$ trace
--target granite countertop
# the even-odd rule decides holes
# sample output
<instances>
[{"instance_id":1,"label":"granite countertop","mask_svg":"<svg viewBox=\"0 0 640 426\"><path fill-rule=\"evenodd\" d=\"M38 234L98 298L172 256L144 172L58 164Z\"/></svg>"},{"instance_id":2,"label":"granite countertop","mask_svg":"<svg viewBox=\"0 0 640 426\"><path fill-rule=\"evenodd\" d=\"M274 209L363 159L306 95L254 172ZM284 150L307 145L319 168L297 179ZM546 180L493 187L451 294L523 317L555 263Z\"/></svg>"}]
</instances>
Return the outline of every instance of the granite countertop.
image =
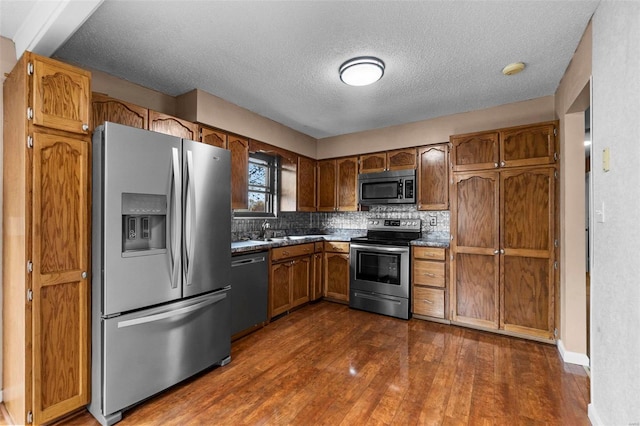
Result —
<instances>
[{"instance_id":1,"label":"granite countertop","mask_svg":"<svg viewBox=\"0 0 640 426\"><path fill-rule=\"evenodd\" d=\"M449 248L450 244L450 237L449 233L434 233L427 233L423 238L411 241L411 245L416 246L434 247L441 248Z\"/></svg>"},{"instance_id":2,"label":"granite countertop","mask_svg":"<svg viewBox=\"0 0 640 426\"><path fill-rule=\"evenodd\" d=\"M308 235L281 237L277 237L271 238L265 241L261 240L235 241L231 243L231 250L232 254L239 254L249 252L266 250L273 248L300 244L325 241L349 242L352 237L363 236L367 233L363 231L360 233L342 233L315 235Z\"/></svg>"},{"instance_id":3,"label":"granite countertop","mask_svg":"<svg viewBox=\"0 0 640 426\"><path fill-rule=\"evenodd\" d=\"M348 242L354 237L365 236L367 231L314 235L306 235L271 238L265 241L261 240L235 241L231 243L231 250L232 254L238 254L257 251L263 251L272 248L308 243L324 241L329 241ZM429 233L422 238L411 241L411 245L420 246L445 248L449 248L450 239L448 233Z\"/></svg>"}]
</instances>

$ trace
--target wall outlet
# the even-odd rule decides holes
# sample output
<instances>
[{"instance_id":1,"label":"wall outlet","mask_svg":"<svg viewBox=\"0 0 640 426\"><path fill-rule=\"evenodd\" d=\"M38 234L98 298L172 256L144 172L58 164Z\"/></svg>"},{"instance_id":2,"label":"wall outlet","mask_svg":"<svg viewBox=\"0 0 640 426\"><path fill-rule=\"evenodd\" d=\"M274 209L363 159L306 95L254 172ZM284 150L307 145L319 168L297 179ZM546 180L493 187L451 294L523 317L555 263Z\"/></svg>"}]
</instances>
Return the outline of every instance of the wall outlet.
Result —
<instances>
[{"instance_id":1,"label":"wall outlet","mask_svg":"<svg viewBox=\"0 0 640 426\"><path fill-rule=\"evenodd\" d=\"M429 219L429 225L432 226L437 226L437 217L433 216L430 216Z\"/></svg>"}]
</instances>

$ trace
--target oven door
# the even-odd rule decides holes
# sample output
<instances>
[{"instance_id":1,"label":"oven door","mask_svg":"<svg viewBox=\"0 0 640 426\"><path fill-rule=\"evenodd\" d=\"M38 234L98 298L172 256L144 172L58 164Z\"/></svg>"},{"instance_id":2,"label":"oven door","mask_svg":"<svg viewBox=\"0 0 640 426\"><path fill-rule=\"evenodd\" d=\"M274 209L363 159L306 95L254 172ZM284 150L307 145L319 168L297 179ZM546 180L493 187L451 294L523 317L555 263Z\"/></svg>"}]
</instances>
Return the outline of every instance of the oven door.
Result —
<instances>
[{"instance_id":1,"label":"oven door","mask_svg":"<svg viewBox=\"0 0 640 426\"><path fill-rule=\"evenodd\" d=\"M404 298L409 298L409 246L392 246L351 243L350 248L350 290L358 290L373 293Z\"/></svg>"}]
</instances>

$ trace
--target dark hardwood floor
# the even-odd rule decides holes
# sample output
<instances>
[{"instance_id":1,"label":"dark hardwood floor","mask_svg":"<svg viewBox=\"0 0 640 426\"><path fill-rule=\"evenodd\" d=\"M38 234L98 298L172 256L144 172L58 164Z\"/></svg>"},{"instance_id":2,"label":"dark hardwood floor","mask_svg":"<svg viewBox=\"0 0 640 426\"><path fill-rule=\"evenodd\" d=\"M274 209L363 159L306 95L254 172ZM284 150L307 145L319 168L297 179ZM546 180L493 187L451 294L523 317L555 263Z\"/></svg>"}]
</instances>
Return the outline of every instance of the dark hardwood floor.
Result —
<instances>
[{"instance_id":1,"label":"dark hardwood floor","mask_svg":"<svg viewBox=\"0 0 640 426\"><path fill-rule=\"evenodd\" d=\"M414 319L406 321L354 310L339 304L320 302L303 308L234 343L232 349L232 361L229 365L206 372L126 412L120 425L200 425L221 424L274 425L435 424L468 424L499 425L534 424L588 425L589 379L582 367L563 363L555 346ZM66 425L98 425L86 411L62 423Z\"/></svg>"}]
</instances>

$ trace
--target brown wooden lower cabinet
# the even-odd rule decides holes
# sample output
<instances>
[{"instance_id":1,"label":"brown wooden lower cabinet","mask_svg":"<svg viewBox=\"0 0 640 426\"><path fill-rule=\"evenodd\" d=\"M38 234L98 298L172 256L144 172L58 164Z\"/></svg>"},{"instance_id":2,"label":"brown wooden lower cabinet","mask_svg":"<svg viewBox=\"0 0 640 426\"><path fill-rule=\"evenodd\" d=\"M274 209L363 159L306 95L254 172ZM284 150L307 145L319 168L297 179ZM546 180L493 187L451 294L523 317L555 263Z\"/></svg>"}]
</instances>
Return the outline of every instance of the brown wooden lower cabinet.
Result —
<instances>
[{"instance_id":1,"label":"brown wooden lower cabinet","mask_svg":"<svg viewBox=\"0 0 640 426\"><path fill-rule=\"evenodd\" d=\"M313 243L276 248L271 251L271 270L269 288L270 299L269 316L272 318L310 301L311 260L314 247Z\"/></svg>"},{"instance_id":2,"label":"brown wooden lower cabinet","mask_svg":"<svg viewBox=\"0 0 640 426\"><path fill-rule=\"evenodd\" d=\"M324 296L329 299L345 302L349 302L349 243L345 242L324 242Z\"/></svg>"},{"instance_id":3,"label":"brown wooden lower cabinet","mask_svg":"<svg viewBox=\"0 0 640 426\"><path fill-rule=\"evenodd\" d=\"M311 274L311 283L310 300L313 301L320 299L323 295L323 242L316 242L314 245L314 253L312 257Z\"/></svg>"},{"instance_id":4,"label":"brown wooden lower cabinet","mask_svg":"<svg viewBox=\"0 0 640 426\"><path fill-rule=\"evenodd\" d=\"M444 248L414 246L412 249L412 314L441 319L445 319L449 317L446 313L447 277L447 250Z\"/></svg>"}]
</instances>

